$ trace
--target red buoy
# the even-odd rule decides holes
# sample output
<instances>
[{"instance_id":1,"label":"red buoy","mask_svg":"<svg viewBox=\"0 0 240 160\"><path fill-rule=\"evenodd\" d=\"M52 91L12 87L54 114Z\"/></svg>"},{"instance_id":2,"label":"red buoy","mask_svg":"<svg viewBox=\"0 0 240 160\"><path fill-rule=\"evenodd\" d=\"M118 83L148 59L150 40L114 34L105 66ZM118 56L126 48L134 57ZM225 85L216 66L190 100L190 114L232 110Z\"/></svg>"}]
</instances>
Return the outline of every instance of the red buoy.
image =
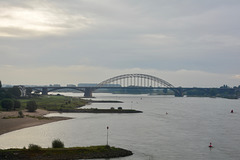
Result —
<instances>
[{"instance_id":1,"label":"red buoy","mask_svg":"<svg viewBox=\"0 0 240 160\"><path fill-rule=\"evenodd\" d=\"M210 148L212 148L213 147L211 141L209 147Z\"/></svg>"}]
</instances>

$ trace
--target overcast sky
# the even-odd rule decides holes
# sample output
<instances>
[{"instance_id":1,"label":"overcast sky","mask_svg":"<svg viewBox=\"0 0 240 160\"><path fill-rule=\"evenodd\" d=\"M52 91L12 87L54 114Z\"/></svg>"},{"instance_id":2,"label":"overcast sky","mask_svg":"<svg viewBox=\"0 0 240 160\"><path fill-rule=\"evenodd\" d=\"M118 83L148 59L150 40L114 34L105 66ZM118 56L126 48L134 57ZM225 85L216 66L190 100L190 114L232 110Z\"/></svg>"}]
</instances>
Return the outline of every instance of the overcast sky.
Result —
<instances>
[{"instance_id":1,"label":"overcast sky","mask_svg":"<svg viewBox=\"0 0 240 160\"><path fill-rule=\"evenodd\" d=\"M59 84L98 83L114 76L131 73L149 74L164 79L175 86L196 87L219 87L224 84L231 86L240 86L240 0L234 0L67 0L9 0L0 2L0 79L3 84L34 84L38 85Z\"/></svg>"}]
</instances>

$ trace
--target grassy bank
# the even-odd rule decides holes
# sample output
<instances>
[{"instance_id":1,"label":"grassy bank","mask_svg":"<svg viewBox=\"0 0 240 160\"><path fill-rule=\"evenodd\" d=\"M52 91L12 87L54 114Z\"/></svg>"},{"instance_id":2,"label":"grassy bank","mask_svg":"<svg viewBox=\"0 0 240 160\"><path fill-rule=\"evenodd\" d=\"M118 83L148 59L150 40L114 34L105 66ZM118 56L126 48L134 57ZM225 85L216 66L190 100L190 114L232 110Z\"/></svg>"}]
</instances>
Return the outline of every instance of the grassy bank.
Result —
<instances>
[{"instance_id":1,"label":"grassy bank","mask_svg":"<svg viewBox=\"0 0 240 160\"><path fill-rule=\"evenodd\" d=\"M33 100L37 103L38 107L39 108L49 110L59 111L67 109L76 109L76 107L80 107L86 105L88 102L80 98L76 97L71 97L59 95L55 96L53 95L47 95L49 96L44 96L34 97L30 99L20 99L23 109L24 108L26 107L27 101L32 100Z\"/></svg>"},{"instance_id":2,"label":"grassy bank","mask_svg":"<svg viewBox=\"0 0 240 160\"><path fill-rule=\"evenodd\" d=\"M0 150L0 159L3 160L10 160L8 159L15 160L27 160L25 159L32 160L67 160L72 159L70 160L84 159L105 158L110 158L123 157L132 155L131 151L119 148L112 147L106 146L92 146L90 147L84 147L64 148L55 149L51 148L34 150L24 149L14 149Z\"/></svg>"},{"instance_id":3,"label":"grassy bank","mask_svg":"<svg viewBox=\"0 0 240 160\"><path fill-rule=\"evenodd\" d=\"M78 109L76 108L81 107L87 104L88 103L124 103L120 101L103 101L83 100L83 99L76 97L70 97L58 95L59 96L50 95L52 96L41 96L32 98L29 100L33 100L37 103L38 107L39 108L44 109L50 111L66 112L79 113L142 113L141 111L126 109L99 109L95 108L87 109ZM30 99L21 99L22 106L25 107L28 100Z\"/></svg>"},{"instance_id":4,"label":"grassy bank","mask_svg":"<svg viewBox=\"0 0 240 160\"><path fill-rule=\"evenodd\" d=\"M101 101L97 100L96 101L92 100L85 100L78 97L71 97L60 95L44 95L46 96L40 95L42 96L38 96L27 98L17 99L21 104L21 108L15 110L20 111L26 109L27 104L30 100L36 102L37 108L49 111L63 112L82 113L142 113L142 111L135 110L129 109L122 109L120 106L117 110L112 107L108 109L100 109L96 108L84 109L77 109L79 108L86 105L86 104L97 103L124 103L120 101L105 100ZM17 116L15 117L7 117L10 118L20 118ZM34 118L39 118L37 117L31 117Z\"/></svg>"},{"instance_id":5,"label":"grassy bank","mask_svg":"<svg viewBox=\"0 0 240 160\"><path fill-rule=\"evenodd\" d=\"M131 109L103 109L92 108L88 109L70 109L62 110L62 112L75 113L142 113L142 111L135 110Z\"/></svg>"}]
</instances>

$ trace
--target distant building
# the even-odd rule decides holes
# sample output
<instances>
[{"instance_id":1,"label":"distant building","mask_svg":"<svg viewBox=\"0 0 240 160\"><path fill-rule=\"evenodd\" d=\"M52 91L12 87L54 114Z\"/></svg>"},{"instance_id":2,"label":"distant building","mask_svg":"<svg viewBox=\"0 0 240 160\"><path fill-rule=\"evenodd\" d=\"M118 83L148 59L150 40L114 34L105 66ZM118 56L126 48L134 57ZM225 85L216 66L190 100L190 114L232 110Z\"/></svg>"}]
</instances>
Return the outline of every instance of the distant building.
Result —
<instances>
[{"instance_id":1,"label":"distant building","mask_svg":"<svg viewBox=\"0 0 240 160\"><path fill-rule=\"evenodd\" d=\"M11 88L13 87L13 85L3 84L2 83L2 87Z\"/></svg>"},{"instance_id":2,"label":"distant building","mask_svg":"<svg viewBox=\"0 0 240 160\"><path fill-rule=\"evenodd\" d=\"M61 87L61 85L59 84L52 84L54 85L51 84L48 86L53 87Z\"/></svg>"},{"instance_id":3,"label":"distant building","mask_svg":"<svg viewBox=\"0 0 240 160\"><path fill-rule=\"evenodd\" d=\"M80 83L79 82L78 87L95 87L99 84L95 83Z\"/></svg>"},{"instance_id":4,"label":"distant building","mask_svg":"<svg viewBox=\"0 0 240 160\"><path fill-rule=\"evenodd\" d=\"M80 83L79 82L78 87L97 87L98 84L96 83ZM107 84L103 85L103 87L121 87L121 85L119 84Z\"/></svg>"},{"instance_id":5,"label":"distant building","mask_svg":"<svg viewBox=\"0 0 240 160\"><path fill-rule=\"evenodd\" d=\"M67 84L67 87L76 87L76 85L72 84Z\"/></svg>"}]
</instances>

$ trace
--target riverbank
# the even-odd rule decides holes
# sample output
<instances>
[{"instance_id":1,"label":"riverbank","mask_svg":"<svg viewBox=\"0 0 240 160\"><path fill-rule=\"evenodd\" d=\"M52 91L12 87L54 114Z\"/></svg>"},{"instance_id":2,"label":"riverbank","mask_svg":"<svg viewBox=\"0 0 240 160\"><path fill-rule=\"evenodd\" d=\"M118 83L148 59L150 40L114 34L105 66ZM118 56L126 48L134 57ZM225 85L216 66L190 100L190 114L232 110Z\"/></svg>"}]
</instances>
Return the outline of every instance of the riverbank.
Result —
<instances>
[{"instance_id":1,"label":"riverbank","mask_svg":"<svg viewBox=\"0 0 240 160\"><path fill-rule=\"evenodd\" d=\"M100 159L104 158L106 159L111 158L124 157L129 156L133 154L131 151L120 148L118 148L107 146L93 146L89 147L80 147L68 148L64 148L52 149L54 148L40 149L35 150L27 149L16 149L0 150L0 159L3 160L10 160L8 159L15 160L27 160L25 159L32 160L65 160L69 159L73 160L82 159L93 159L100 158Z\"/></svg>"},{"instance_id":2,"label":"riverbank","mask_svg":"<svg viewBox=\"0 0 240 160\"><path fill-rule=\"evenodd\" d=\"M18 115L18 111L10 111L6 112L4 111L0 112L0 135L13 131L25 128L30 127L36 126L53 122L70 119L71 118L63 117L49 117L47 118L43 116L50 113L54 113L52 111L48 111L40 109L39 109L35 111L37 112L28 112L24 110L23 113L24 117L23 118L19 118Z\"/></svg>"},{"instance_id":3,"label":"riverbank","mask_svg":"<svg viewBox=\"0 0 240 160\"><path fill-rule=\"evenodd\" d=\"M60 111L58 112L69 113L120 113L118 114L123 113L142 113L142 111L130 109L101 109L95 108L91 108L89 109L63 109Z\"/></svg>"},{"instance_id":4,"label":"riverbank","mask_svg":"<svg viewBox=\"0 0 240 160\"><path fill-rule=\"evenodd\" d=\"M19 116L18 111L7 111L9 112L4 111L0 112L0 135L13 131L25 128L41 125L58 121L71 119L72 118L64 117L44 117L44 115L48 115L47 114L59 112L60 111L49 111L41 109L37 109L36 112L28 112L24 109L23 112L24 117L22 118L17 117ZM117 109L98 109L94 108L96 109L75 109L61 110L61 112L70 113L142 113L142 111L135 110Z\"/></svg>"}]
</instances>

